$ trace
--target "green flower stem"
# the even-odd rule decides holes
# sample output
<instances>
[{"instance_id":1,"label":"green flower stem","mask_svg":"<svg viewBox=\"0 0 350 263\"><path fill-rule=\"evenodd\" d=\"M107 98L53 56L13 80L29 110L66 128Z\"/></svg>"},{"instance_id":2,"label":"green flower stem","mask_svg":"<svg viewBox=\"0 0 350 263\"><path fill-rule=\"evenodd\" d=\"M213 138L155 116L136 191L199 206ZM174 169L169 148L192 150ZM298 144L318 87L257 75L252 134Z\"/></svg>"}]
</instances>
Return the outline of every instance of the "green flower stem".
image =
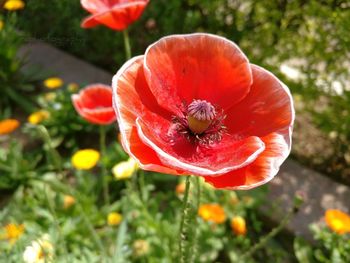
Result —
<instances>
[{"instance_id":1,"label":"green flower stem","mask_svg":"<svg viewBox=\"0 0 350 263\"><path fill-rule=\"evenodd\" d=\"M148 198L147 193L147 189L146 191L145 186L144 171L140 169L139 170L138 172L137 172L139 184L140 192L141 201L144 202L146 202Z\"/></svg>"},{"instance_id":2,"label":"green flower stem","mask_svg":"<svg viewBox=\"0 0 350 263\"><path fill-rule=\"evenodd\" d=\"M183 263L187 263L186 254L186 244L189 238L188 235L188 228L190 209L190 201L189 197L190 187L190 177L192 176L187 176L186 179L186 185L183 200L182 216L180 226L179 248L180 256L180 262Z\"/></svg>"},{"instance_id":3,"label":"green flower stem","mask_svg":"<svg viewBox=\"0 0 350 263\"><path fill-rule=\"evenodd\" d=\"M86 215L82 206L78 199L76 197L77 203L76 201L76 205L78 209L80 214L81 214L85 224L91 235L93 239L95 244L99 249L105 258L107 258L107 254L103 244L95 229L93 225Z\"/></svg>"},{"instance_id":4,"label":"green flower stem","mask_svg":"<svg viewBox=\"0 0 350 263\"><path fill-rule=\"evenodd\" d=\"M110 202L109 197L108 181L106 165L105 164L104 159L106 155L106 127L102 125L100 125L100 149L102 157L101 166L102 172L102 176L103 192L104 202L109 205Z\"/></svg>"},{"instance_id":5,"label":"green flower stem","mask_svg":"<svg viewBox=\"0 0 350 263\"><path fill-rule=\"evenodd\" d=\"M66 257L67 257L68 253L67 245L63 236L62 230L60 226L57 214L54 208L54 204L53 204L51 199L47 191L47 184L45 184L44 189L45 196L47 204L48 204L49 210L51 213L53 217L54 223L57 230L58 235L59 243L62 244L63 249L65 256L65 262L69 262Z\"/></svg>"},{"instance_id":6,"label":"green flower stem","mask_svg":"<svg viewBox=\"0 0 350 263\"><path fill-rule=\"evenodd\" d=\"M51 137L48 131L45 126L41 125L38 125L36 126L42 137L48 148L47 150L51 160L49 158L49 161L51 161L53 165L57 170L57 171L62 172L62 162L60 154L59 154L53 146Z\"/></svg>"},{"instance_id":7,"label":"green flower stem","mask_svg":"<svg viewBox=\"0 0 350 263\"><path fill-rule=\"evenodd\" d=\"M29 114L33 112L35 108L35 105L27 98L23 97L20 93L15 91L12 87L5 87L4 90L7 96L13 101L17 104L25 111Z\"/></svg>"},{"instance_id":8,"label":"green flower stem","mask_svg":"<svg viewBox=\"0 0 350 263\"><path fill-rule=\"evenodd\" d=\"M125 50L126 58L128 61L131 57L131 49L129 37L128 31L126 28L124 31L123 29L123 34L124 42Z\"/></svg>"},{"instance_id":9,"label":"green flower stem","mask_svg":"<svg viewBox=\"0 0 350 263\"><path fill-rule=\"evenodd\" d=\"M193 178L195 179L196 197L195 209L194 212L196 213L195 216L195 220L197 220L197 212L199 208L201 200L201 186L200 177L196 176ZM197 251L197 245L199 230L199 228L196 228L194 232L193 237L192 244L193 250L191 254L190 262L194 262L196 261Z\"/></svg>"}]
</instances>

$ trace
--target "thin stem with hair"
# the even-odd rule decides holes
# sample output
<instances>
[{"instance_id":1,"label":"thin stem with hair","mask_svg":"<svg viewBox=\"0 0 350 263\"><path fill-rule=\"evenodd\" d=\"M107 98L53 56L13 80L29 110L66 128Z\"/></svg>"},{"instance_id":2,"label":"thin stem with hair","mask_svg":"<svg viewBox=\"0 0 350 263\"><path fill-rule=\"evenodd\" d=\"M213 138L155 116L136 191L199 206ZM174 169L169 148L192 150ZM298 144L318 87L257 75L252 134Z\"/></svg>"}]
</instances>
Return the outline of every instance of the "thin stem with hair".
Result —
<instances>
[{"instance_id":1,"label":"thin stem with hair","mask_svg":"<svg viewBox=\"0 0 350 263\"><path fill-rule=\"evenodd\" d=\"M185 263L186 261L186 244L188 241L188 228L190 209L190 201L189 197L190 187L190 180L191 176L187 176L186 179L185 187L185 191L183 199L182 215L180 225L179 247L180 257L180 261L181 263Z\"/></svg>"},{"instance_id":2,"label":"thin stem with hair","mask_svg":"<svg viewBox=\"0 0 350 263\"><path fill-rule=\"evenodd\" d=\"M194 212L194 219L195 221L198 220L197 216L197 212L199 208L201 200L201 185L200 178L197 176L196 176L192 179L195 179L196 196ZM191 245L193 249L191 255L189 263L190 262L194 262L196 261L197 251L198 250L197 248L198 242L197 244L199 232L199 228L195 228L194 233L193 231L192 243Z\"/></svg>"}]
</instances>

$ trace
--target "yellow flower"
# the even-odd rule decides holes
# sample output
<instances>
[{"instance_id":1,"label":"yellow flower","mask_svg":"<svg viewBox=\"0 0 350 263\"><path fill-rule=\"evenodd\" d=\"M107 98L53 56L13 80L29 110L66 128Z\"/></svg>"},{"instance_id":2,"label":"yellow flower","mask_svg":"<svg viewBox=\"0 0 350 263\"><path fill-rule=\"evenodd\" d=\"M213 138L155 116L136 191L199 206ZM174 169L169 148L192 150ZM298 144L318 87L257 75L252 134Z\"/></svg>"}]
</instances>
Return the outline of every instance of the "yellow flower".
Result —
<instances>
[{"instance_id":1,"label":"yellow flower","mask_svg":"<svg viewBox=\"0 0 350 263\"><path fill-rule=\"evenodd\" d=\"M120 180L130 178L137 168L138 167L136 162L131 158L130 158L126 161L124 161L117 164L112 168L112 172L114 176L117 180Z\"/></svg>"},{"instance_id":2,"label":"yellow flower","mask_svg":"<svg viewBox=\"0 0 350 263\"><path fill-rule=\"evenodd\" d=\"M53 256L53 252L54 248L47 234L46 233L43 237L37 240L32 242L30 246L27 246L23 254L23 258L24 262L29 263L45 263L52 262Z\"/></svg>"},{"instance_id":3,"label":"yellow flower","mask_svg":"<svg viewBox=\"0 0 350 263\"><path fill-rule=\"evenodd\" d=\"M326 223L331 230L339 234L350 233L350 215L347 214L339 210L327 210L325 214L325 219Z\"/></svg>"},{"instance_id":4,"label":"yellow flower","mask_svg":"<svg viewBox=\"0 0 350 263\"><path fill-rule=\"evenodd\" d=\"M53 78L49 78L44 81L44 85L49 89L55 89L60 88L63 84L63 80L59 78L55 77L51 77Z\"/></svg>"},{"instance_id":5,"label":"yellow flower","mask_svg":"<svg viewBox=\"0 0 350 263\"><path fill-rule=\"evenodd\" d=\"M3 135L11 133L18 128L20 124L19 121L18 121L14 119L7 119L0 121L0 135Z\"/></svg>"},{"instance_id":6,"label":"yellow flower","mask_svg":"<svg viewBox=\"0 0 350 263\"><path fill-rule=\"evenodd\" d=\"M246 222L244 218L240 216L236 216L232 218L230 223L232 231L237 235L245 235L247 231L246 224Z\"/></svg>"},{"instance_id":7,"label":"yellow flower","mask_svg":"<svg viewBox=\"0 0 350 263\"><path fill-rule=\"evenodd\" d=\"M201 217L206 221L210 221L219 224L224 223L226 219L226 215L224 210L220 205L216 204L204 204L199 207L198 214Z\"/></svg>"},{"instance_id":8,"label":"yellow flower","mask_svg":"<svg viewBox=\"0 0 350 263\"><path fill-rule=\"evenodd\" d=\"M9 0L5 2L4 7L6 9L10 11L15 11L21 9L23 9L25 5L25 3L23 1L19 0Z\"/></svg>"},{"instance_id":9,"label":"yellow flower","mask_svg":"<svg viewBox=\"0 0 350 263\"><path fill-rule=\"evenodd\" d=\"M149 243L145 240L144 240L138 239L140 240L135 240L135 242L133 244L133 250L134 256L139 257L146 255L149 251Z\"/></svg>"},{"instance_id":10,"label":"yellow flower","mask_svg":"<svg viewBox=\"0 0 350 263\"><path fill-rule=\"evenodd\" d=\"M40 110L40 111L35 112L31 114L28 118L28 122L34 125L36 125L49 118L50 114L48 111L44 110Z\"/></svg>"},{"instance_id":11,"label":"yellow flower","mask_svg":"<svg viewBox=\"0 0 350 263\"><path fill-rule=\"evenodd\" d=\"M75 153L72 157L71 161L74 168L81 170L87 170L91 169L96 166L100 158L100 153L97 151L93 149L83 149L85 150L80 150Z\"/></svg>"},{"instance_id":12,"label":"yellow flower","mask_svg":"<svg viewBox=\"0 0 350 263\"><path fill-rule=\"evenodd\" d=\"M16 242L20 237L23 234L24 230L24 225L22 224L19 225L11 223L9 224L7 224L4 228L5 233L4 238L5 239L6 239L12 244Z\"/></svg>"},{"instance_id":13,"label":"yellow flower","mask_svg":"<svg viewBox=\"0 0 350 263\"><path fill-rule=\"evenodd\" d=\"M122 215L116 212L111 212L113 213L109 213L107 218L108 224L108 225L113 226L119 225L121 223L122 219Z\"/></svg>"},{"instance_id":14,"label":"yellow flower","mask_svg":"<svg viewBox=\"0 0 350 263\"><path fill-rule=\"evenodd\" d=\"M63 205L65 209L68 209L69 208L75 204L75 198L73 196L69 195L65 195L63 199Z\"/></svg>"},{"instance_id":15,"label":"yellow flower","mask_svg":"<svg viewBox=\"0 0 350 263\"><path fill-rule=\"evenodd\" d=\"M4 26L4 23L1 19L0 21L0 32L2 30Z\"/></svg>"},{"instance_id":16,"label":"yellow flower","mask_svg":"<svg viewBox=\"0 0 350 263\"><path fill-rule=\"evenodd\" d=\"M67 86L68 91L69 91L73 93L77 91L78 91L79 87L80 86L76 83L69 83Z\"/></svg>"}]
</instances>

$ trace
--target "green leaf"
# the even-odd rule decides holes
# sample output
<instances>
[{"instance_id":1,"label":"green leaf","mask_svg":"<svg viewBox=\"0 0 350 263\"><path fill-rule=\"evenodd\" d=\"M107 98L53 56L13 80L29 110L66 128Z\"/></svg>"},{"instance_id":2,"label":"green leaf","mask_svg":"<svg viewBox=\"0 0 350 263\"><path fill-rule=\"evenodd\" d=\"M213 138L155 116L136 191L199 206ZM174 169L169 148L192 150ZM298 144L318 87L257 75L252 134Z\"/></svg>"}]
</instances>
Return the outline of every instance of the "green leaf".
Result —
<instances>
[{"instance_id":1,"label":"green leaf","mask_svg":"<svg viewBox=\"0 0 350 263\"><path fill-rule=\"evenodd\" d=\"M331 260L332 263L344 263L344 262L341 257L339 250L336 248L335 247L332 251Z\"/></svg>"},{"instance_id":2,"label":"green leaf","mask_svg":"<svg viewBox=\"0 0 350 263\"><path fill-rule=\"evenodd\" d=\"M115 263L120 263L125 262L123 251L123 246L126 238L127 226L127 218L125 218L120 225L119 228L117 235L115 253L113 258L114 262Z\"/></svg>"},{"instance_id":3,"label":"green leaf","mask_svg":"<svg viewBox=\"0 0 350 263\"><path fill-rule=\"evenodd\" d=\"M309 263L313 262L312 251L312 249L310 245L303 239L299 237L296 237L294 240L294 249L295 255L299 262L300 263Z\"/></svg>"}]
</instances>

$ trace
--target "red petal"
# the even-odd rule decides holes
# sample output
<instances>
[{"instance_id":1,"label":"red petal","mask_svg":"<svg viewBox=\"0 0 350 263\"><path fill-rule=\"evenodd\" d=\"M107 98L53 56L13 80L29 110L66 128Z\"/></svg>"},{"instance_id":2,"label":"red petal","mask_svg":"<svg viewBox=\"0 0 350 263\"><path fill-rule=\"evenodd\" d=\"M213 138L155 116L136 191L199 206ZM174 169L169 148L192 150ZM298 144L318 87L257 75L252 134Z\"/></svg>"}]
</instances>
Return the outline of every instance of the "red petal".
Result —
<instances>
[{"instance_id":1,"label":"red petal","mask_svg":"<svg viewBox=\"0 0 350 263\"><path fill-rule=\"evenodd\" d=\"M102 12L108 9L109 7L108 0L80 0L80 2L83 8L89 12L92 13Z\"/></svg>"},{"instance_id":2,"label":"red petal","mask_svg":"<svg viewBox=\"0 0 350 263\"><path fill-rule=\"evenodd\" d=\"M81 99L78 95L73 95L72 98L73 104L78 113L85 119L91 123L103 125L105 125L113 123L116 119L115 113L113 109L111 108L103 108L94 110L92 109L84 108L84 106Z\"/></svg>"},{"instance_id":3,"label":"red petal","mask_svg":"<svg viewBox=\"0 0 350 263\"><path fill-rule=\"evenodd\" d=\"M123 23L121 26L120 21L122 20L116 20L114 17L113 13L109 10L103 12L97 13L88 17L84 19L81 25L84 28L90 28L102 24L112 29L117 30L122 30L126 28L128 26Z\"/></svg>"},{"instance_id":4,"label":"red petal","mask_svg":"<svg viewBox=\"0 0 350 263\"><path fill-rule=\"evenodd\" d=\"M92 15L87 17L82 21L81 26L83 28L90 28L100 25L100 23L96 20L94 19L95 15Z\"/></svg>"},{"instance_id":5,"label":"red petal","mask_svg":"<svg viewBox=\"0 0 350 263\"><path fill-rule=\"evenodd\" d=\"M89 119L97 124L105 124L105 125L113 123L116 119L115 113L113 109L111 108L105 109L98 109L94 110L84 109L85 118L87 118Z\"/></svg>"},{"instance_id":6,"label":"red petal","mask_svg":"<svg viewBox=\"0 0 350 263\"><path fill-rule=\"evenodd\" d=\"M136 124L141 140L155 151L156 151L163 164L174 169L182 170L188 174L203 175L213 175L222 174L247 165L256 159L259 154L264 150L264 144L258 137L252 136L240 140L236 140L229 136L224 136L222 140L217 144L213 144L207 147L198 146L197 144L189 142L184 136L172 131L171 127L172 125L171 121L167 120L156 114L144 114L142 118L137 118Z\"/></svg>"},{"instance_id":7,"label":"red petal","mask_svg":"<svg viewBox=\"0 0 350 263\"><path fill-rule=\"evenodd\" d=\"M294 120L294 109L291 95L287 87L272 74L266 70L255 65L251 65L253 76L253 82L249 94L238 104L233 106L227 113L225 124L231 134L241 134L245 136L253 135L260 136L264 136L270 133L283 129L292 125Z\"/></svg>"},{"instance_id":8,"label":"red petal","mask_svg":"<svg viewBox=\"0 0 350 263\"><path fill-rule=\"evenodd\" d=\"M179 175L186 174L181 171L164 166L156 153L149 147L142 142L139 137L137 133L136 127L133 126L130 131L130 136L128 141L126 141L127 145L125 148L124 143L123 144L124 149L127 149L128 146L130 151L129 154L137 160L141 168L145 170L163 173L168 174ZM121 141L125 142L124 140Z\"/></svg>"},{"instance_id":9,"label":"red petal","mask_svg":"<svg viewBox=\"0 0 350 263\"><path fill-rule=\"evenodd\" d=\"M105 107L112 107L112 97L113 95L111 87L103 84L93 84L86 86L79 94L79 95L83 104L85 108L92 109L100 108Z\"/></svg>"},{"instance_id":10,"label":"red petal","mask_svg":"<svg viewBox=\"0 0 350 263\"><path fill-rule=\"evenodd\" d=\"M88 28L96 26L99 24L102 24L112 29L121 31L125 29L132 23L139 18L142 13L148 2L149 1L134 1L130 3L118 4L115 5L111 8L102 10L93 14L93 15L88 17L84 19L81 26L84 28Z\"/></svg>"},{"instance_id":11,"label":"red petal","mask_svg":"<svg viewBox=\"0 0 350 263\"><path fill-rule=\"evenodd\" d=\"M265 144L266 148L258 157L256 160L249 165L241 169L235 170L223 175L215 177L204 177L205 180L216 188L231 189L250 189L268 182L278 173L280 165L282 164L289 154L290 150L290 144L289 131L285 130L282 134L277 133L273 133L261 138Z\"/></svg>"},{"instance_id":12,"label":"red petal","mask_svg":"<svg viewBox=\"0 0 350 263\"><path fill-rule=\"evenodd\" d=\"M146 78L152 91L160 105L179 115L179 110L184 102L188 105L195 99L199 99L206 100L225 109L235 104L244 98L249 91L252 80L250 66L246 57L238 47L232 42L224 38L213 35L201 33L196 34L171 36L163 38L148 48L145 57L145 66Z\"/></svg>"},{"instance_id":13,"label":"red petal","mask_svg":"<svg viewBox=\"0 0 350 263\"><path fill-rule=\"evenodd\" d=\"M157 113L170 118L170 114L160 108L150 91L144 77L143 68L143 55L132 59L127 62L124 65L113 78L113 84L114 102L119 124L123 146L126 152L137 160L142 169L149 170L171 174L181 174L181 172L167 167L162 164L155 152L141 141L137 133L135 124L136 118L144 112L147 111L157 112Z\"/></svg>"}]
</instances>

